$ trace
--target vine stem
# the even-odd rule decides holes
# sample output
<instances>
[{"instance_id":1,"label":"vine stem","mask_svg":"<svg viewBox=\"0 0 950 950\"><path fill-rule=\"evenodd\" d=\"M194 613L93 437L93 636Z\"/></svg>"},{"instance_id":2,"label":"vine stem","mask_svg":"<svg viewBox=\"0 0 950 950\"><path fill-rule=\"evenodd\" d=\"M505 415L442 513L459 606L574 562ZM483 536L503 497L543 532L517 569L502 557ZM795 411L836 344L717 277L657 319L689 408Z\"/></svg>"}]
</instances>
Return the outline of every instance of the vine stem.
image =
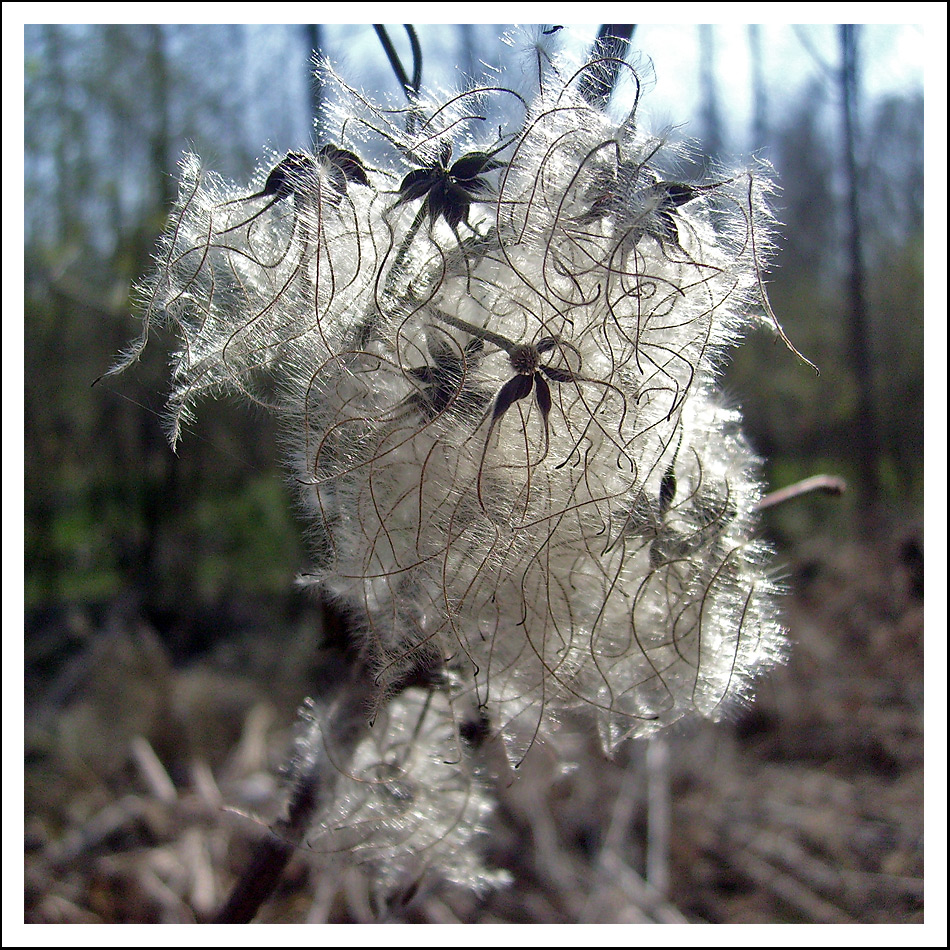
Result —
<instances>
[{"instance_id":1,"label":"vine stem","mask_svg":"<svg viewBox=\"0 0 950 950\"><path fill-rule=\"evenodd\" d=\"M404 237L397 252L396 258L389 272L383 296L390 296L397 276L401 270L413 242L425 218L427 211L427 203L423 201Z\"/></svg>"},{"instance_id":2,"label":"vine stem","mask_svg":"<svg viewBox=\"0 0 950 950\"><path fill-rule=\"evenodd\" d=\"M388 60L402 87L409 103L413 104L418 96L421 79L421 50L414 29L410 26L406 27L412 49L413 59L413 77L409 78L384 26L380 24L373 24L374 29L380 41Z\"/></svg>"},{"instance_id":3,"label":"vine stem","mask_svg":"<svg viewBox=\"0 0 950 950\"><path fill-rule=\"evenodd\" d=\"M481 328L467 322L442 311L436 308L432 308L433 315L442 322L468 333L473 336L486 342L492 343L510 355L519 345L499 334L486 328Z\"/></svg>"},{"instance_id":4,"label":"vine stem","mask_svg":"<svg viewBox=\"0 0 950 950\"><path fill-rule=\"evenodd\" d=\"M319 719L315 716L308 728L320 734L307 737L306 744L312 754L292 763L293 788L284 815L271 824L264 839L260 842L225 903L212 919L212 923L249 923L275 891L292 856L304 843L305 836L323 805L332 797L340 761L348 761L368 727L372 706L372 676L358 663L357 674L344 681L340 694L325 717Z\"/></svg>"}]
</instances>

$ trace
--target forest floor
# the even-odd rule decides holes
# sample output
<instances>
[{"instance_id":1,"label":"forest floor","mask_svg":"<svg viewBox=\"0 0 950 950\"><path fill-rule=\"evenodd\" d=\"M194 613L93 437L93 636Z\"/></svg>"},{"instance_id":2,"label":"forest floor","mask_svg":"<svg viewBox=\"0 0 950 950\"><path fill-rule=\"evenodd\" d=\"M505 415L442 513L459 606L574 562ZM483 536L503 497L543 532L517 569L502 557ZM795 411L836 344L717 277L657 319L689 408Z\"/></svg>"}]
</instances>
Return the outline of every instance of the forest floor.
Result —
<instances>
[{"instance_id":1,"label":"forest floor","mask_svg":"<svg viewBox=\"0 0 950 950\"><path fill-rule=\"evenodd\" d=\"M753 706L721 724L692 724L651 742L631 745L608 761L593 740L576 749L578 767L565 775L550 750L534 749L495 815L487 840L490 863L509 872L511 883L483 896L432 880L402 903L381 912L368 877L358 868L326 874L305 850L293 857L277 893L258 917L265 922L372 922L384 918L413 922L807 922L920 923L924 915L924 640L922 528L917 524L874 544L817 542L785 559L790 589L784 608L793 643L788 664L764 678ZM26 715L25 918L27 922L192 922L208 918L222 901L280 803L279 766L287 753L295 712L319 664L306 629L244 632L199 660L175 668L156 633L119 612L98 626L78 613L63 621L86 646L53 675L31 677L29 661L64 634L52 628L29 630Z\"/></svg>"}]
</instances>

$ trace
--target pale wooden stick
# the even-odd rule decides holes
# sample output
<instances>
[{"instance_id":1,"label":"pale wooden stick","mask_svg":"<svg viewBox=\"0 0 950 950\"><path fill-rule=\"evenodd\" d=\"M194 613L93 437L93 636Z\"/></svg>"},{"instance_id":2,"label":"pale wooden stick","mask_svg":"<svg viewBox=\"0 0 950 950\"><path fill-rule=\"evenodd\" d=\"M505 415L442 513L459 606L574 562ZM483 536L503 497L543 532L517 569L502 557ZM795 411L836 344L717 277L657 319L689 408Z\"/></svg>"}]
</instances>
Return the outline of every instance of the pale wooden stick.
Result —
<instances>
[{"instance_id":1,"label":"pale wooden stick","mask_svg":"<svg viewBox=\"0 0 950 950\"><path fill-rule=\"evenodd\" d=\"M762 510L773 507L806 494L818 491L828 494L837 495L843 494L847 488L846 482L838 476L818 475L800 481L765 495L756 506L757 510Z\"/></svg>"}]
</instances>

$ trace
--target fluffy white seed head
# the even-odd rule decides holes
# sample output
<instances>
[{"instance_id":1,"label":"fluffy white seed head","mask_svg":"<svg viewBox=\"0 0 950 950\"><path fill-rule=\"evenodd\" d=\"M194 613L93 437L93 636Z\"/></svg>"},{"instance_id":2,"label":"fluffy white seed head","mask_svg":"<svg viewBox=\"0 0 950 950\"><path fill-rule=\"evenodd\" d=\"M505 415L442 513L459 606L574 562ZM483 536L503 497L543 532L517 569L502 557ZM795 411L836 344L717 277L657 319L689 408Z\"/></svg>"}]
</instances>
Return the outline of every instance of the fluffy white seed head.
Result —
<instances>
[{"instance_id":1,"label":"fluffy white seed head","mask_svg":"<svg viewBox=\"0 0 950 950\"><path fill-rule=\"evenodd\" d=\"M417 669L440 671L447 712L420 748L423 759L458 732L449 710L479 708L501 731L514 760L565 709L584 708L594 716L607 749L626 737L646 735L692 711L715 717L733 700L749 698L754 675L782 658L783 642L765 545L754 538L759 485L756 460L742 437L738 412L725 406L716 382L725 353L760 316L761 264L769 245L768 182L759 169L705 184L671 180L667 145L637 129L635 112L619 125L580 93L585 71L538 58L540 82L530 99L499 85L393 112L339 83L337 144L280 159L249 188L230 187L186 158L178 208L148 285L146 319L172 324L182 341L173 368L170 432L174 441L199 394L238 394L270 407L280 421L301 506L310 526L315 562L307 579L350 611L388 716L384 741L408 746L404 689ZM314 847L351 848L343 828L370 828L365 847L385 850L407 825L385 784L365 779L392 759L380 743L362 746L345 776L366 794L348 794ZM465 793L446 801L442 837L475 832L482 812L468 782ZM491 127L487 115L508 115L507 126Z\"/></svg>"},{"instance_id":2,"label":"fluffy white seed head","mask_svg":"<svg viewBox=\"0 0 950 950\"><path fill-rule=\"evenodd\" d=\"M355 749L344 754L321 727L326 711L313 702L305 709L297 742L299 758L321 757L335 773L333 788L305 842L307 847L328 865L353 862L373 866L374 882L381 897L417 882L428 869L437 868L444 879L476 891L505 881L503 873L486 870L472 839L484 833L492 805L485 786L459 737L448 696L410 687L386 705ZM311 763L298 763L297 771L307 772Z\"/></svg>"}]
</instances>

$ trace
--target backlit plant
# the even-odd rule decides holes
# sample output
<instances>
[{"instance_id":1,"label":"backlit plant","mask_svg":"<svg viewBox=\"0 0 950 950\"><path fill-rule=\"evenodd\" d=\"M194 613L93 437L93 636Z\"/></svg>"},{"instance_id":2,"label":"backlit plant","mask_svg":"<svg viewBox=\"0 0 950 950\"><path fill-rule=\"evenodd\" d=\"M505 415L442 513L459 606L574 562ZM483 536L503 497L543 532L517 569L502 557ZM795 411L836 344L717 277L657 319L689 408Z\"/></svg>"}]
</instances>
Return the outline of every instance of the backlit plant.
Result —
<instances>
[{"instance_id":1,"label":"backlit plant","mask_svg":"<svg viewBox=\"0 0 950 950\"><path fill-rule=\"evenodd\" d=\"M629 737L648 736L693 711L716 718L731 702L749 699L753 676L781 659L784 646L765 545L753 535L761 489L755 460L716 381L727 352L756 321L771 321L760 278L771 227L767 177L757 169L708 183L675 181L676 150L639 127L636 107L619 123L583 94L605 63L596 55L581 66L539 58L530 91L499 83L442 99L417 96L404 109L375 104L323 67L322 80L337 90L337 118L327 145L273 159L250 187L226 183L188 155L182 164L179 202L142 295L146 331L120 365L138 358L152 323L172 328L177 338L167 430L174 444L201 396L238 396L272 410L281 425L290 471L310 532L314 561L304 580L343 613L356 645L351 697L316 698L304 718L292 774L299 811L276 830L319 851L375 859L384 884L427 868L476 887L493 879L466 845L492 808L480 748L491 738L516 765L568 710L587 715L608 752ZM509 116L501 130L488 116Z\"/></svg>"}]
</instances>

